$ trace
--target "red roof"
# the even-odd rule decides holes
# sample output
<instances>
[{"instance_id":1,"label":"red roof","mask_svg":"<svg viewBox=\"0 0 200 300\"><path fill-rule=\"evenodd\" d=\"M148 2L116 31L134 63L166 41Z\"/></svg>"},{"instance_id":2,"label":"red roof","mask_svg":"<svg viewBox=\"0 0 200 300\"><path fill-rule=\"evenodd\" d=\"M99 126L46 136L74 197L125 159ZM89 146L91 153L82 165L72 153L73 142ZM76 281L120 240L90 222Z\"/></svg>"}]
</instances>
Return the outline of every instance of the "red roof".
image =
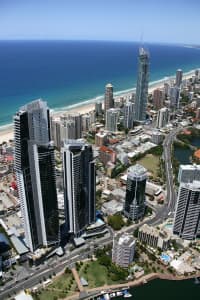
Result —
<instances>
[{"instance_id":1,"label":"red roof","mask_svg":"<svg viewBox=\"0 0 200 300\"><path fill-rule=\"evenodd\" d=\"M101 151L99 152L105 152L111 154L116 154L114 153L116 152L111 149L105 146L101 146L99 150Z\"/></svg>"}]
</instances>

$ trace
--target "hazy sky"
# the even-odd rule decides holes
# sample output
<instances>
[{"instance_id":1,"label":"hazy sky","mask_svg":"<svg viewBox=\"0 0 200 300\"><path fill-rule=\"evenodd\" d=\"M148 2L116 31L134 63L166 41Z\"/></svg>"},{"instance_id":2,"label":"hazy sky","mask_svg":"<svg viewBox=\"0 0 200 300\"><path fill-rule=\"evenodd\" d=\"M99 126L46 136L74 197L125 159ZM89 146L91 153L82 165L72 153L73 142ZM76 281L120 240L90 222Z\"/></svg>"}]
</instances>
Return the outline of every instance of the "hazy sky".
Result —
<instances>
[{"instance_id":1,"label":"hazy sky","mask_svg":"<svg viewBox=\"0 0 200 300\"><path fill-rule=\"evenodd\" d=\"M143 31L144 41L183 43L191 43L200 44L200 37L199 33L200 25L200 0L0 0L0 39L67 39L108 40L124 40L135 41L139 40Z\"/></svg>"}]
</instances>

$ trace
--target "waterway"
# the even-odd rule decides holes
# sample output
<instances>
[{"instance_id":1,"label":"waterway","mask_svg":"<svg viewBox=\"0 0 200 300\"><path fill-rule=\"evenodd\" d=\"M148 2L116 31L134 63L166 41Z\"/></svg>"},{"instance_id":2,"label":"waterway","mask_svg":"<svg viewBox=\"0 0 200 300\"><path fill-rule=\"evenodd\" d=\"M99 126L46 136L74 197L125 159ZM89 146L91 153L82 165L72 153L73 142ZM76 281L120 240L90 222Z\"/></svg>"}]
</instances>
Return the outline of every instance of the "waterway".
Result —
<instances>
[{"instance_id":1,"label":"waterway","mask_svg":"<svg viewBox=\"0 0 200 300\"><path fill-rule=\"evenodd\" d=\"M174 281L155 279L157 280L153 280L146 284L136 287L130 289L130 293L132 294L132 297L128 299L141 300L174 300L178 300L199 299L200 291L200 284L195 284L195 280L193 278L192 280ZM126 299L121 297L117 297L116 300L119 299Z\"/></svg>"},{"instance_id":2,"label":"waterway","mask_svg":"<svg viewBox=\"0 0 200 300\"><path fill-rule=\"evenodd\" d=\"M180 163L181 164L186 164L191 163L190 158L192 156L193 152L193 150L186 148L184 148L176 146L174 148L174 153L175 157ZM195 137L191 139L191 145L196 146L194 147L200 148L200 137Z\"/></svg>"}]
</instances>

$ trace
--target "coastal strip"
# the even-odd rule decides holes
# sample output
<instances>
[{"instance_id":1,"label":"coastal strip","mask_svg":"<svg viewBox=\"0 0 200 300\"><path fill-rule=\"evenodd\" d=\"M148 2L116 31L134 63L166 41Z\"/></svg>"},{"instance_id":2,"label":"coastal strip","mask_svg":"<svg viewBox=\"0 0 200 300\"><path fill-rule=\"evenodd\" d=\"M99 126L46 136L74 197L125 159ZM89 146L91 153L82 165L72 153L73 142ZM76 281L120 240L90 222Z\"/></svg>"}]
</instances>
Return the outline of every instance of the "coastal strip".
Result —
<instances>
[{"instance_id":1,"label":"coastal strip","mask_svg":"<svg viewBox=\"0 0 200 300\"><path fill-rule=\"evenodd\" d=\"M74 113L86 114L91 111L94 110L95 104L98 100L99 101L103 102L104 98L103 94L102 96L97 97L90 100L83 101L79 103L72 105L67 106L57 110L56 108L51 110L51 114L56 117L58 117L64 114L69 113ZM4 142L6 142L13 139L14 138L13 133L13 124L10 124L6 125L0 126L0 144ZM170 76L156 81L150 82L149 85L148 93L151 94L155 89L162 88L165 82L169 82L170 80L174 80L175 76ZM117 99L119 97L128 97L137 89L133 88L132 89L122 90L124 91L119 91L114 93L114 97ZM191 71L184 73L184 80L187 80L193 76L195 72L195 70L191 70Z\"/></svg>"}]
</instances>

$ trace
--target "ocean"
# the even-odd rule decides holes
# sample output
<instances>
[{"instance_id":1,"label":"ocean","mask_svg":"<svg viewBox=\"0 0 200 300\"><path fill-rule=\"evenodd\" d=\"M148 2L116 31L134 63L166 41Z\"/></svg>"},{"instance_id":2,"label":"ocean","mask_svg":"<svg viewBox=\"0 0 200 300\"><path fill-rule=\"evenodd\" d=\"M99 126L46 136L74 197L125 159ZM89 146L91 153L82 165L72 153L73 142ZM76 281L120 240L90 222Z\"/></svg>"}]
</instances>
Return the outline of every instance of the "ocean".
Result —
<instances>
[{"instance_id":1,"label":"ocean","mask_svg":"<svg viewBox=\"0 0 200 300\"><path fill-rule=\"evenodd\" d=\"M119 94L123 91L132 89L136 86L137 74L137 61L139 44L131 42L83 41L0 41L0 127L10 124L14 113L24 104L40 97L47 101L50 108L57 111L72 107L86 101L93 102L103 97L105 84L111 82L114 86L114 91ZM200 49L171 45L146 44L145 47L150 51L150 81L155 82L166 77L174 75L177 69L181 68L186 72L200 67Z\"/></svg>"}]
</instances>

